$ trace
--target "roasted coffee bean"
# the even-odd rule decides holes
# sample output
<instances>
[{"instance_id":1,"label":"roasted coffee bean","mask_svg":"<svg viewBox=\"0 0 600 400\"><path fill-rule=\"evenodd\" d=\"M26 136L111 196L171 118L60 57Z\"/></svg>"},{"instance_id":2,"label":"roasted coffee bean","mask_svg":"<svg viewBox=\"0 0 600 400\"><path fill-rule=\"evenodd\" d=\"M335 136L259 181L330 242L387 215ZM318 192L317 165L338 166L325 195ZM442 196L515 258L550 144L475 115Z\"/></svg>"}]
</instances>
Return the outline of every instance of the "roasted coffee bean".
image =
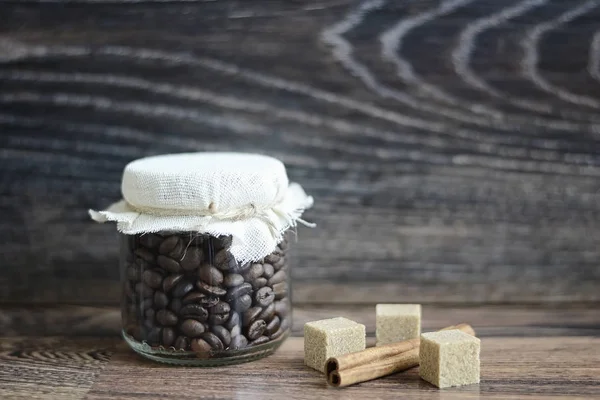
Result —
<instances>
[{"instance_id":1,"label":"roasted coffee bean","mask_svg":"<svg viewBox=\"0 0 600 400\"><path fill-rule=\"evenodd\" d=\"M288 302L285 300L281 301L276 301L274 302L275 306L275 312L282 318L286 316L288 314L289 308Z\"/></svg>"},{"instance_id":2,"label":"roasted coffee bean","mask_svg":"<svg viewBox=\"0 0 600 400\"><path fill-rule=\"evenodd\" d=\"M230 349L235 350L241 349L247 347L248 343L247 339L242 335L233 336L230 344Z\"/></svg>"},{"instance_id":3,"label":"roasted coffee bean","mask_svg":"<svg viewBox=\"0 0 600 400\"><path fill-rule=\"evenodd\" d=\"M212 325L220 325L224 323L228 320L229 316L229 312L225 314L213 314L209 315L209 323Z\"/></svg>"},{"instance_id":4,"label":"roasted coffee bean","mask_svg":"<svg viewBox=\"0 0 600 400\"><path fill-rule=\"evenodd\" d=\"M141 245L147 248L153 248L157 247L161 244L163 239L159 236L151 233L146 233L148 234L143 234L139 237L139 241Z\"/></svg>"},{"instance_id":5,"label":"roasted coffee bean","mask_svg":"<svg viewBox=\"0 0 600 400\"><path fill-rule=\"evenodd\" d=\"M232 236L222 236L224 237L220 237L215 240L218 244L219 251L221 249L227 249L231 246L232 240Z\"/></svg>"},{"instance_id":6,"label":"roasted coffee bean","mask_svg":"<svg viewBox=\"0 0 600 400\"><path fill-rule=\"evenodd\" d=\"M173 298L170 302L168 308L176 314L179 314L182 307L182 303L181 299L177 298Z\"/></svg>"},{"instance_id":7,"label":"roasted coffee bean","mask_svg":"<svg viewBox=\"0 0 600 400\"><path fill-rule=\"evenodd\" d=\"M142 277L143 282L150 287L154 289L161 287L163 278L162 275L154 271L150 270L147 270L143 272Z\"/></svg>"},{"instance_id":8,"label":"roasted coffee bean","mask_svg":"<svg viewBox=\"0 0 600 400\"><path fill-rule=\"evenodd\" d=\"M180 326L180 331L185 335L193 338L198 337L205 332L205 325L200 322L194 319L186 319Z\"/></svg>"},{"instance_id":9,"label":"roasted coffee bean","mask_svg":"<svg viewBox=\"0 0 600 400\"><path fill-rule=\"evenodd\" d=\"M135 255L146 261L151 263L154 262L155 258L154 254L148 250L140 247L141 248L137 248L134 252Z\"/></svg>"},{"instance_id":10,"label":"roasted coffee bean","mask_svg":"<svg viewBox=\"0 0 600 400\"><path fill-rule=\"evenodd\" d=\"M252 299L250 295L248 294L241 296L231 301L232 305L234 309L235 310L241 313L245 312L247 310L251 307L252 303Z\"/></svg>"},{"instance_id":11,"label":"roasted coffee bean","mask_svg":"<svg viewBox=\"0 0 600 400\"><path fill-rule=\"evenodd\" d=\"M264 308L268 306L273 302L275 298L275 294L271 288L267 286L260 289L254 294L254 298L255 304L259 306Z\"/></svg>"},{"instance_id":12,"label":"roasted coffee bean","mask_svg":"<svg viewBox=\"0 0 600 400\"><path fill-rule=\"evenodd\" d=\"M184 318L194 319L200 322L206 322L208 318L209 313L207 309L198 304L193 303L184 306L181 308L179 314Z\"/></svg>"},{"instance_id":13,"label":"roasted coffee bean","mask_svg":"<svg viewBox=\"0 0 600 400\"><path fill-rule=\"evenodd\" d=\"M169 303L169 299L167 295L164 292L160 291L156 291L154 295L154 303L156 307L161 308L166 308Z\"/></svg>"},{"instance_id":14,"label":"roasted coffee bean","mask_svg":"<svg viewBox=\"0 0 600 400\"><path fill-rule=\"evenodd\" d=\"M269 339L271 340L275 340L279 338L283 335L285 331L283 329L279 328L277 331L270 335L269 334Z\"/></svg>"},{"instance_id":15,"label":"roasted coffee bean","mask_svg":"<svg viewBox=\"0 0 600 400\"><path fill-rule=\"evenodd\" d=\"M150 287L144 283L139 282L135 286L135 290L136 292L139 296L147 298L148 297L152 297L154 293L154 290Z\"/></svg>"},{"instance_id":16,"label":"roasted coffee bean","mask_svg":"<svg viewBox=\"0 0 600 400\"><path fill-rule=\"evenodd\" d=\"M214 334L210 332L206 332L201 335L201 338L209 344L213 350L218 351L224 350L224 346L220 339Z\"/></svg>"},{"instance_id":17,"label":"roasted coffee bean","mask_svg":"<svg viewBox=\"0 0 600 400\"><path fill-rule=\"evenodd\" d=\"M229 331L229 330L222 326L216 325L218 326L215 326L211 327L211 332L219 338L219 339L225 347L228 347L231 341L231 335Z\"/></svg>"},{"instance_id":18,"label":"roasted coffee bean","mask_svg":"<svg viewBox=\"0 0 600 400\"><path fill-rule=\"evenodd\" d=\"M222 296L226 294L227 292L226 290L218 286L213 286L206 283L201 280L197 280L196 287L202 292L208 295L215 296Z\"/></svg>"},{"instance_id":19,"label":"roasted coffee bean","mask_svg":"<svg viewBox=\"0 0 600 400\"><path fill-rule=\"evenodd\" d=\"M182 267L181 266L178 262L171 258L167 256L163 255L159 255L157 258L157 264L163 269L172 273L179 273L183 271Z\"/></svg>"},{"instance_id":20,"label":"roasted coffee bean","mask_svg":"<svg viewBox=\"0 0 600 400\"><path fill-rule=\"evenodd\" d=\"M271 264L276 263L280 260L281 256L275 253L272 253L265 257L265 262Z\"/></svg>"},{"instance_id":21,"label":"roasted coffee bean","mask_svg":"<svg viewBox=\"0 0 600 400\"><path fill-rule=\"evenodd\" d=\"M229 304L228 303L223 301L219 301L217 304L209 309L209 313L212 314L227 314L229 313L231 309Z\"/></svg>"},{"instance_id":22,"label":"roasted coffee bean","mask_svg":"<svg viewBox=\"0 0 600 400\"><path fill-rule=\"evenodd\" d=\"M194 285L191 282L183 280L184 281L179 282L173 290L172 292L172 296L177 297L183 297L194 289Z\"/></svg>"},{"instance_id":23,"label":"roasted coffee bean","mask_svg":"<svg viewBox=\"0 0 600 400\"><path fill-rule=\"evenodd\" d=\"M266 336L261 336L249 343L249 346L257 346L259 345L268 343L270 341L268 337Z\"/></svg>"},{"instance_id":24,"label":"roasted coffee bean","mask_svg":"<svg viewBox=\"0 0 600 400\"><path fill-rule=\"evenodd\" d=\"M165 255L169 254L172 251L176 248L180 241L178 237L176 236L171 236L163 240L159 247L159 253Z\"/></svg>"},{"instance_id":25,"label":"roasted coffee bean","mask_svg":"<svg viewBox=\"0 0 600 400\"><path fill-rule=\"evenodd\" d=\"M224 327L230 330L234 327L240 325L240 316L237 312L233 311L235 312L230 312L230 317L226 323L225 322Z\"/></svg>"},{"instance_id":26,"label":"roasted coffee bean","mask_svg":"<svg viewBox=\"0 0 600 400\"><path fill-rule=\"evenodd\" d=\"M150 308L149 308L144 311L144 316L148 319L154 319L155 315L155 313L154 309Z\"/></svg>"},{"instance_id":27,"label":"roasted coffee bean","mask_svg":"<svg viewBox=\"0 0 600 400\"><path fill-rule=\"evenodd\" d=\"M168 275L163 281L163 291L166 293L170 292L181 280L185 276L181 275Z\"/></svg>"},{"instance_id":28,"label":"roasted coffee bean","mask_svg":"<svg viewBox=\"0 0 600 400\"><path fill-rule=\"evenodd\" d=\"M193 339L191 342L191 350L197 353L209 353L211 350L211 345L204 340L199 338L200 339Z\"/></svg>"},{"instance_id":29,"label":"roasted coffee bean","mask_svg":"<svg viewBox=\"0 0 600 400\"><path fill-rule=\"evenodd\" d=\"M224 280L223 273L218 269L208 264L204 264L199 268L198 273L198 277L204 282L209 285L214 285L218 286L222 284Z\"/></svg>"},{"instance_id":30,"label":"roasted coffee bean","mask_svg":"<svg viewBox=\"0 0 600 400\"><path fill-rule=\"evenodd\" d=\"M279 300L285 297L287 297L288 291L288 286L286 282L282 282L273 285L273 289L274 295L276 300Z\"/></svg>"},{"instance_id":31,"label":"roasted coffee bean","mask_svg":"<svg viewBox=\"0 0 600 400\"><path fill-rule=\"evenodd\" d=\"M191 304L189 303L199 304L206 307L210 307L214 305L219 302L219 298L215 296L211 296L200 292L192 291L183 298L183 304Z\"/></svg>"},{"instance_id":32,"label":"roasted coffee bean","mask_svg":"<svg viewBox=\"0 0 600 400\"><path fill-rule=\"evenodd\" d=\"M260 277L251 282L252 287L255 291L260 289L267 285L267 279L263 277Z\"/></svg>"},{"instance_id":33,"label":"roasted coffee bean","mask_svg":"<svg viewBox=\"0 0 600 400\"><path fill-rule=\"evenodd\" d=\"M230 332L231 337L237 336L237 335L241 334L242 330L240 325L236 325L230 330L231 334Z\"/></svg>"},{"instance_id":34,"label":"roasted coffee bean","mask_svg":"<svg viewBox=\"0 0 600 400\"><path fill-rule=\"evenodd\" d=\"M273 276L275 271L274 270L273 266L270 264L267 263L263 264L263 276L264 278L269 279Z\"/></svg>"},{"instance_id":35,"label":"roasted coffee bean","mask_svg":"<svg viewBox=\"0 0 600 400\"><path fill-rule=\"evenodd\" d=\"M133 265L129 265L126 269L126 276L128 280L135 281L139 281L140 279L140 269L137 268Z\"/></svg>"},{"instance_id":36,"label":"roasted coffee bean","mask_svg":"<svg viewBox=\"0 0 600 400\"><path fill-rule=\"evenodd\" d=\"M225 287L232 288L238 286L244 283L244 279L242 275L234 273L232 273L225 276L223 283Z\"/></svg>"},{"instance_id":37,"label":"roasted coffee bean","mask_svg":"<svg viewBox=\"0 0 600 400\"><path fill-rule=\"evenodd\" d=\"M213 260L213 264L219 268L222 269L221 265L224 264L226 265L225 269L229 269L229 265L228 267L229 262L232 257L230 253L226 250L222 249L215 253Z\"/></svg>"},{"instance_id":38,"label":"roasted coffee bean","mask_svg":"<svg viewBox=\"0 0 600 400\"><path fill-rule=\"evenodd\" d=\"M263 311L259 314L258 318L267 321L269 321L274 317L275 313L275 305L272 301L272 303L262 310Z\"/></svg>"},{"instance_id":39,"label":"roasted coffee bean","mask_svg":"<svg viewBox=\"0 0 600 400\"><path fill-rule=\"evenodd\" d=\"M276 316L267 324L265 332L269 335L273 334L280 328L281 322L279 317Z\"/></svg>"},{"instance_id":40,"label":"roasted coffee bean","mask_svg":"<svg viewBox=\"0 0 600 400\"><path fill-rule=\"evenodd\" d=\"M275 273L268 281L268 285L271 286L283 282L287 279L287 275L285 271L281 270Z\"/></svg>"},{"instance_id":41,"label":"roasted coffee bean","mask_svg":"<svg viewBox=\"0 0 600 400\"><path fill-rule=\"evenodd\" d=\"M253 307L244 312L244 313L242 317L242 324L245 328L246 327L250 325L257 319L259 314L263 311L261 307Z\"/></svg>"},{"instance_id":42,"label":"roasted coffee bean","mask_svg":"<svg viewBox=\"0 0 600 400\"><path fill-rule=\"evenodd\" d=\"M254 340L261 336L265 331L267 325L265 321L263 320L258 319L248 326L247 331L247 335L248 339L253 340Z\"/></svg>"},{"instance_id":43,"label":"roasted coffee bean","mask_svg":"<svg viewBox=\"0 0 600 400\"><path fill-rule=\"evenodd\" d=\"M225 298L228 300L232 300L240 297L246 295L250 294L253 290L252 285L246 282L240 285L229 289L226 293L226 294Z\"/></svg>"},{"instance_id":44,"label":"roasted coffee bean","mask_svg":"<svg viewBox=\"0 0 600 400\"><path fill-rule=\"evenodd\" d=\"M154 303L152 298L145 298L139 303L140 307L140 309L144 311L153 307Z\"/></svg>"},{"instance_id":45,"label":"roasted coffee bean","mask_svg":"<svg viewBox=\"0 0 600 400\"><path fill-rule=\"evenodd\" d=\"M203 255L202 249L195 247L190 247L185 251L180 263L181 267L186 271L192 271L199 268Z\"/></svg>"},{"instance_id":46,"label":"roasted coffee bean","mask_svg":"<svg viewBox=\"0 0 600 400\"><path fill-rule=\"evenodd\" d=\"M244 277L246 281L252 281L258 278L263 274L264 270L264 268L262 264L258 263L253 263L255 264L252 264L250 269L243 274Z\"/></svg>"},{"instance_id":47,"label":"roasted coffee bean","mask_svg":"<svg viewBox=\"0 0 600 400\"><path fill-rule=\"evenodd\" d=\"M184 336L178 336L174 343L174 347L177 349L182 350L188 350L190 345L190 339Z\"/></svg>"},{"instance_id":48,"label":"roasted coffee bean","mask_svg":"<svg viewBox=\"0 0 600 400\"><path fill-rule=\"evenodd\" d=\"M284 250L288 249L288 242L285 238L276 246L283 251L286 251Z\"/></svg>"},{"instance_id":49,"label":"roasted coffee bean","mask_svg":"<svg viewBox=\"0 0 600 400\"><path fill-rule=\"evenodd\" d=\"M163 346L168 347L169 347L174 343L175 339L175 331L174 329L169 327L165 327L162 331L162 342Z\"/></svg>"},{"instance_id":50,"label":"roasted coffee bean","mask_svg":"<svg viewBox=\"0 0 600 400\"><path fill-rule=\"evenodd\" d=\"M161 337L162 331L161 333L161 328L157 327L154 327L149 330L146 341L152 346L156 346L159 344Z\"/></svg>"},{"instance_id":51,"label":"roasted coffee bean","mask_svg":"<svg viewBox=\"0 0 600 400\"><path fill-rule=\"evenodd\" d=\"M127 333L131 336L138 341L141 341L145 340L145 335L143 329L139 325L135 325L127 330Z\"/></svg>"},{"instance_id":52,"label":"roasted coffee bean","mask_svg":"<svg viewBox=\"0 0 600 400\"><path fill-rule=\"evenodd\" d=\"M285 257L281 257L277 263L272 264L275 270L277 271L281 269L285 266L286 262L285 261Z\"/></svg>"},{"instance_id":53,"label":"roasted coffee bean","mask_svg":"<svg viewBox=\"0 0 600 400\"><path fill-rule=\"evenodd\" d=\"M152 329L156 327L156 324L155 324L153 319L144 319L143 324L143 326L146 330L148 332Z\"/></svg>"},{"instance_id":54,"label":"roasted coffee bean","mask_svg":"<svg viewBox=\"0 0 600 400\"><path fill-rule=\"evenodd\" d=\"M157 322L163 326L173 326L177 324L178 320L177 316L171 311L164 309L160 309L156 314L156 318Z\"/></svg>"}]
</instances>

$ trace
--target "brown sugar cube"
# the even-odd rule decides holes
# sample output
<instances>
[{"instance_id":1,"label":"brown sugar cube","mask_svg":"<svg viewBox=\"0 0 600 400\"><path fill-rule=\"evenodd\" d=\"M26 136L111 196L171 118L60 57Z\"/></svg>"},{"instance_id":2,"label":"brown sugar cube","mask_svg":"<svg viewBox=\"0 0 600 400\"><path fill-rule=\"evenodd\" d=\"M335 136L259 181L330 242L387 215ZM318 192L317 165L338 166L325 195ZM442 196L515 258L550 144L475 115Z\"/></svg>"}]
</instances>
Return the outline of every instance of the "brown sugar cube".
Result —
<instances>
[{"instance_id":1,"label":"brown sugar cube","mask_svg":"<svg viewBox=\"0 0 600 400\"><path fill-rule=\"evenodd\" d=\"M376 304L376 330L377 346L396 342L409 339L418 338L421 332L421 304Z\"/></svg>"},{"instance_id":2,"label":"brown sugar cube","mask_svg":"<svg viewBox=\"0 0 600 400\"><path fill-rule=\"evenodd\" d=\"M310 322L304 324L304 344L305 364L321 372L325 372L325 365L328 358L364 350L366 346L366 341L365 326L348 319L341 317Z\"/></svg>"},{"instance_id":3,"label":"brown sugar cube","mask_svg":"<svg viewBox=\"0 0 600 400\"><path fill-rule=\"evenodd\" d=\"M420 367L419 371L421 378L440 388L480 383L480 339L457 330L447 330L422 334L420 342Z\"/></svg>"}]
</instances>

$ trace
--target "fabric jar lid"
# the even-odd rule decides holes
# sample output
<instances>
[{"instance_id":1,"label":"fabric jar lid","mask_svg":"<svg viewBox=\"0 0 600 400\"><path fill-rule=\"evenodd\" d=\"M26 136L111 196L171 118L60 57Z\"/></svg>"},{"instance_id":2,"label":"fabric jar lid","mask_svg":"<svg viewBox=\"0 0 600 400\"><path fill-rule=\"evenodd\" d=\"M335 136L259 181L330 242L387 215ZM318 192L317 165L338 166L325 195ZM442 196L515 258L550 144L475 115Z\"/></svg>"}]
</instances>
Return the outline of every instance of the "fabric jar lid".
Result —
<instances>
[{"instance_id":1,"label":"fabric jar lid","mask_svg":"<svg viewBox=\"0 0 600 400\"><path fill-rule=\"evenodd\" d=\"M116 221L118 230L126 234L137 234L164 231L186 231L210 234L214 236L232 236L231 252L239 262L255 261L264 257L273 251L287 229L296 226L304 210L312 206L313 200L299 185L289 183L284 164L275 158L257 154L216 152L174 154L148 157L133 161L125 167L121 187L123 200L114 204L104 211L90 211L91 218L99 222Z\"/></svg>"}]
</instances>

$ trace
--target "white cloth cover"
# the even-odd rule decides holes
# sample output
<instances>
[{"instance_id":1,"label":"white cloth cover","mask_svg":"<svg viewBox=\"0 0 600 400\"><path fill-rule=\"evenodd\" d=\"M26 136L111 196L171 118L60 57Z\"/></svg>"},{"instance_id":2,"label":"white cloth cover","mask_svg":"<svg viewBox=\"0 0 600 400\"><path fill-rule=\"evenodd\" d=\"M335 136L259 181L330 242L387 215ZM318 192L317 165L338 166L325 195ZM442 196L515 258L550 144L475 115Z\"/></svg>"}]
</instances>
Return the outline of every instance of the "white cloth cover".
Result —
<instances>
[{"instance_id":1,"label":"white cloth cover","mask_svg":"<svg viewBox=\"0 0 600 400\"><path fill-rule=\"evenodd\" d=\"M289 183L284 164L271 157L256 154L218 153L191 153L154 156L133 161L125 167L122 182L122 200L112 205L105 211L89 211L91 218L99 222L116 221L118 230L125 234L135 234L164 231L188 231L209 234L215 236L232 235L231 253L240 262L259 260L273 251L287 229L296 226L297 221L307 224L300 218L304 210L312 207L313 199L304 192L299 184Z\"/></svg>"}]
</instances>

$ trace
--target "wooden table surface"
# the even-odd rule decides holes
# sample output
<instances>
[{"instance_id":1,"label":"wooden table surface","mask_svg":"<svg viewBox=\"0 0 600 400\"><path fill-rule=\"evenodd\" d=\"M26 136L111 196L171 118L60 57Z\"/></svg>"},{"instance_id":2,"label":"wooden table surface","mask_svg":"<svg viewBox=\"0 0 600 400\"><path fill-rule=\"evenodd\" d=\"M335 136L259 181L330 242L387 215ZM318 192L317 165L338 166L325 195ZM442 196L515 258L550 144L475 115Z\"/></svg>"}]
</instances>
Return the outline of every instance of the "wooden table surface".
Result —
<instances>
[{"instance_id":1,"label":"wooden table surface","mask_svg":"<svg viewBox=\"0 0 600 400\"><path fill-rule=\"evenodd\" d=\"M69 307L34 309L13 307L0 309L0 398L123 399L145 398L178 399L212 398L217 399L305 399L426 398L438 399L551 397L556 398L600 398L600 312L588 305L574 305L555 307L517 306L448 307L428 306L424 308L423 330L428 331L458 322L472 323L482 341L482 384L440 390L419 379L417 369L343 389L327 388L323 374L303 366L303 341L301 334L303 324L309 320L342 315L364 323L371 343L374 333L374 306L311 306L296 307L293 334L275 354L265 359L242 365L207 369L174 367L146 361L129 350L119 336L119 311L111 308Z\"/></svg>"}]
</instances>

